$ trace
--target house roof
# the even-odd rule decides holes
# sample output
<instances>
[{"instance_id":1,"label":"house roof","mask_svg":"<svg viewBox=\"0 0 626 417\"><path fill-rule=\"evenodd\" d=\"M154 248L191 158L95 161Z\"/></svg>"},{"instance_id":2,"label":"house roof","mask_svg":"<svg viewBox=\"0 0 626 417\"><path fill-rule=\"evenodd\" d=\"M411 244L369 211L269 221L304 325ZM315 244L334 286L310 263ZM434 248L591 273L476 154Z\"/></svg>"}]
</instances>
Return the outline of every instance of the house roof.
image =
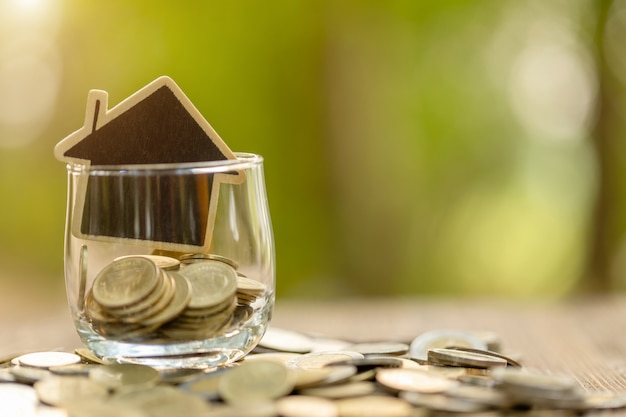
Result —
<instances>
[{"instance_id":1,"label":"house roof","mask_svg":"<svg viewBox=\"0 0 626 417\"><path fill-rule=\"evenodd\" d=\"M175 83L168 77L160 77L110 110L106 110L108 97L106 91L92 90L89 95L84 126L60 142L54 150L59 160L102 165L177 163L226 160L236 158L227 146Z\"/></svg>"}]
</instances>

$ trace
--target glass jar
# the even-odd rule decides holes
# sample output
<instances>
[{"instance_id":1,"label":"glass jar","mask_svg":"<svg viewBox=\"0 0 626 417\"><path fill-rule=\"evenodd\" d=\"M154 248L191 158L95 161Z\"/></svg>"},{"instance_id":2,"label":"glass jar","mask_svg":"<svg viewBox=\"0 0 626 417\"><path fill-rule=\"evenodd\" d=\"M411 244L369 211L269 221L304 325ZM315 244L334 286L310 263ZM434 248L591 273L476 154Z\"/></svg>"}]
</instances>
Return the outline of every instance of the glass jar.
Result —
<instances>
[{"instance_id":1,"label":"glass jar","mask_svg":"<svg viewBox=\"0 0 626 417\"><path fill-rule=\"evenodd\" d=\"M100 358L120 362L145 364L157 367L205 368L223 365L237 360L254 348L264 333L270 319L275 297L275 255L272 229L265 188L262 156L237 152L237 159L202 163L114 166L90 166L68 163L68 196L65 235L65 275L67 298L76 329L83 343Z\"/></svg>"}]
</instances>

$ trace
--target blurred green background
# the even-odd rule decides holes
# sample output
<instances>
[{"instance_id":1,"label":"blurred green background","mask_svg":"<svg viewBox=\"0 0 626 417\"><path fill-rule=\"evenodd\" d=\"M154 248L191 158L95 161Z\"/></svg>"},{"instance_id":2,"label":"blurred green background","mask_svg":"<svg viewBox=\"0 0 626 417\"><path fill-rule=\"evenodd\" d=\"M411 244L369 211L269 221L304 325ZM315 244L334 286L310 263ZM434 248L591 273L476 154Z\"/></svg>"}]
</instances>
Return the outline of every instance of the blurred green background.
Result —
<instances>
[{"instance_id":1,"label":"blurred green background","mask_svg":"<svg viewBox=\"0 0 626 417\"><path fill-rule=\"evenodd\" d=\"M276 241L278 295L282 297L328 297L431 294L476 296L555 297L587 291L612 291L626 288L626 155L624 86L626 82L626 1L559 0L337 1L156 1L0 0L0 246L1 284L5 289L17 284L63 292L63 236L66 183L65 167L52 156L56 142L83 125L87 92L93 88L108 90L111 107L162 74L173 78L234 151L256 152L265 156L267 185Z\"/></svg>"}]
</instances>

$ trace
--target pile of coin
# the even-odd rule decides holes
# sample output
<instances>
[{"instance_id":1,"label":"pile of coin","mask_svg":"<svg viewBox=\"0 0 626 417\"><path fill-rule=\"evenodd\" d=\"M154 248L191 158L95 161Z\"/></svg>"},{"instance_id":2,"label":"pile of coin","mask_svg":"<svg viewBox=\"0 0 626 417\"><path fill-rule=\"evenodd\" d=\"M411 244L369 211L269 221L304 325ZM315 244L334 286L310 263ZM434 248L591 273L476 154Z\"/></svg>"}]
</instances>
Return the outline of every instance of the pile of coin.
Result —
<instances>
[{"instance_id":1,"label":"pile of coin","mask_svg":"<svg viewBox=\"0 0 626 417\"><path fill-rule=\"evenodd\" d=\"M214 336L247 320L253 312L250 304L267 292L265 286L260 282L238 275L235 263L225 257L203 254L192 254L178 259L161 255L126 256L116 259L98 273L90 290L85 294L84 313L95 331L106 337L127 339L150 338L181 340L203 339Z\"/></svg>"},{"instance_id":2,"label":"pile of coin","mask_svg":"<svg viewBox=\"0 0 626 417\"><path fill-rule=\"evenodd\" d=\"M38 352L7 359L0 367L0 402L6 415L36 416L44 411L75 417L100 415L137 416L189 415L200 417L226 417L243 416L276 417L323 416L330 417L362 417L373 416L410 417L443 414L519 415L552 412L579 414L591 410L626 409L626 395L614 393L585 393L571 377L550 375L523 368L519 361L503 353L478 348L486 342L475 334L440 330L419 335L409 344L391 341L378 341L354 344L346 341L311 336L283 329L274 329L261 344L262 353L252 353L239 362L225 367L202 370L178 369L157 370L144 365L103 363L82 348L73 353L55 352ZM424 349L426 359L412 357L414 352L421 356ZM337 350L324 350L330 345L343 348Z\"/></svg>"},{"instance_id":3,"label":"pile of coin","mask_svg":"<svg viewBox=\"0 0 626 417\"><path fill-rule=\"evenodd\" d=\"M479 339L473 336L466 338L443 331L418 336L410 345L390 341L355 344L337 340L335 346L344 345L343 350L325 351L320 346L328 346L329 340L282 330L271 333L261 345L273 347L271 352L251 354L232 367L206 370L155 370L146 366L126 364L99 365L83 363L90 357L83 355L83 362L76 354L45 352L20 356L7 363L0 373L0 398L12 398L3 402L3 407L31 407L33 416L47 403L48 410L67 410L70 416L107 415L165 415L169 413L210 417L250 415L255 416L317 416L344 417L373 415L407 417L432 413L534 412L540 410L582 411L625 408L626 399L622 394L584 394L574 379L522 369L518 361L501 353L473 347ZM412 357L411 351L419 352L426 347L426 360ZM461 346L448 346L445 341L452 339ZM294 348L310 353L293 353ZM280 348L281 340L285 341L285 349ZM441 360L451 363L441 366ZM32 389L23 384L34 384Z\"/></svg>"}]
</instances>

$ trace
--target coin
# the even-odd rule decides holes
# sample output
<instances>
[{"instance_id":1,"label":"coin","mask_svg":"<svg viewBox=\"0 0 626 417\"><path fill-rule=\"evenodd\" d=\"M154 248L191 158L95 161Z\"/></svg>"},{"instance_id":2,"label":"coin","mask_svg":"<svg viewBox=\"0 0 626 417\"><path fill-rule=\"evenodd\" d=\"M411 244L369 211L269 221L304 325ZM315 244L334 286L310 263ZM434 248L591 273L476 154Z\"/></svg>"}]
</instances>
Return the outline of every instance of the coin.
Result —
<instances>
[{"instance_id":1,"label":"coin","mask_svg":"<svg viewBox=\"0 0 626 417\"><path fill-rule=\"evenodd\" d=\"M89 363L102 364L107 364L108 362L100 358L88 349L84 348L78 348L74 350L74 353L81 357L82 360Z\"/></svg>"},{"instance_id":2,"label":"coin","mask_svg":"<svg viewBox=\"0 0 626 417\"><path fill-rule=\"evenodd\" d=\"M96 367L89 372L89 378L109 388L117 390L127 388L142 388L155 386L160 380L158 371L148 366L135 364L113 364Z\"/></svg>"},{"instance_id":3,"label":"coin","mask_svg":"<svg viewBox=\"0 0 626 417\"><path fill-rule=\"evenodd\" d=\"M400 398L415 406L428 408L428 409L436 411L454 413L474 413L487 410L490 408L486 405L449 397L439 394L427 394L410 391L404 391L399 394Z\"/></svg>"},{"instance_id":4,"label":"coin","mask_svg":"<svg viewBox=\"0 0 626 417\"><path fill-rule=\"evenodd\" d=\"M485 342L477 337L473 333L457 330L449 330L435 330L424 333L418 336L411 342L409 350L409 356L414 359L424 361L428 361L428 350L432 348L446 348L450 346L458 346L486 350L487 346Z\"/></svg>"},{"instance_id":5,"label":"coin","mask_svg":"<svg viewBox=\"0 0 626 417\"><path fill-rule=\"evenodd\" d=\"M275 361L285 365L291 360L299 356L301 354L286 352L266 352L262 353L251 354L245 357L244 361L265 360L271 361Z\"/></svg>"},{"instance_id":6,"label":"coin","mask_svg":"<svg viewBox=\"0 0 626 417\"><path fill-rule=\"evenodd\" d=\"M465 347L453 346L448 348L451 349L463 351L482 354L499 358L503 359L507 361L507 366L521 368L522 366L518 361L510 357L494 351L490 350L484 350Z\"/></svg>"},{"instance_id":7,"label":"coin","mask_svg":"<svg viewBox=\"0 0 626 417\"><path fill-rule=\"evenodd\" d=\"M188 305L191 308L208 308L219 304L235 296L237 285L237 278L235 270L231 267L219 261L204 261L187 266L179 272L188 280L192 288L192 297Z\"/></svg>"},{"instance_id":8,"label":"coin","mask_svg":"<svg viewBox=\"0 0 626 417\"><path fill-rule=\"evenodd\" d=\"M47 378L51 376L51 374L48 370L40 368L29 367L21 366L13 366L10 371L14 378L16 382L19 382L27 384L33 384L38 381Z\"/></svg>"},{"instance_id":9,"label":"coin","mask_svg":"<svg viewBox=\"0 0 626 417\"><path fill-rule=\"evenodd\" d=\"M117 404L127 409L134 409L139 410L151 416L155 415L160 416L187 416L204 415L210 411L210 406L202 399L193 395L188 394L183 391L170 386L155 386L155 387L125 391L114 395L110 402Z\"/></svg>"},{"instance_id":10,"label":"coin","mask_svg":"<svg viewBox=\"0 0 626 417\"><path fill-rule=\"evenodd\" d=\"M333 401L326 399L317 397L302 395L292 395L278 399L276 403L278 414L283 417L339 417L339 412L337 407Z\"/></svg>"},{"instance_id":11,"label":"coin","mask_svg":"<svg viewBox=\"0 0 626 417\"><path fill-rule=\"evenodd\" d=\"M154 263L158 268L168 271L177 270L180 268L180 262L179 260L169 256L159 255L128 255L119 257L114 260L115 261L131 257L142 257L148 259Z\"/></svg>"},{"instance_id":12,"label":"coin","mask_svg":"<svg viewBox=\"0 0 626 417\"><path fill-rule=\"evenodd\" d=\"M311 352L312 343L311 338L304 334L295 331L269 326L259 342L258 345L264 348L283 352L306 353Z\"/></svg>"},{"instance_id":13,"label":"coin","mask_svg":"<svg viewBox=\"0 0 626 417\"><path fill-rule=\"evenodd\" d=\"M295 388L299 389L326 386L346 382L356 375L357 371L356 367L352 366L333 366L329 367L308 369L296 368L289 368L290 373L294 374L295 384L294 382Z\"/></svg>"},{"instance_id":14,"label":"coin","mask_svg":"<svg viewBox=\"0 0 626 417\"><path fill-rule=\"evenodd\" d=\"M445 391L446 396L492 407L501 408L509 407L509 400L506 394L502 391L481 386L461 384Z\"/></svg>"},{"instance_id":15,"label":"coin","mask_svg":"<svg viewBox=\"0 0 626 417\"><path fill-rule=\"evenodd\" d=\"M330 363L328 366L340 366L342 365L355 366L359 372L367 371L372 369L385 368L398 368L402 367L403 362L396 358L390 357L377 357L370 356L360 359L352 359L344 360L337 362Z\"/></svg>"},{"instance_id":16,"label":"coin","mask_svg":"<svg viewBox=\"0 0 626 417\"><path fill-rule=\"evenodd\" d=\"M397 391L412 391L422 393L440 393L458 385L458 382L449 379L436 374L431 373L416 369L399 368L391 369L382 369L377 372L375 377L377 382L388 388Z\"/></svg>"},{"instance_id":17,"label":"coin","mask_svg":"<svg viewBox=\"0 0 626 417\"><path fill-rule=\"evenodd\" d=\"M103 306L111 308L120 307L131 305L141 300L153 291L159 282L159 270L153 262L143 257L130 257L110 263L101 270L96 277L92 287L93 296L96 301Z\"/></svg>"},{"instance_id":18,"label":"coin","mask_svg":"<svg viewBox=\"0 0 626 417\"><path fill-rule=\"evenodd\" d=\"M472 368L478 368L485 369L495 367L504 367L508 364L506 360L498 357L477 353L452 349L438 348L433 348L428 350L428 360L429 364L439 365L454 366Z\"/></svg>"},{"instance_id":19,"label":"coin","mask_svg":"<svg viewBox=\"0 0 626 417\"><path fill-rule=\"evenodd\" d=\"M372 394L376 391L376 385L369 381L358 381L360 382L337 384L325 386L301 389L300 394L331 399L335 399L366 396Z\"/></svg>"},{"instance_id":20,"label":"coin","mask_svg":"<svg viewBox=\"0 0 626 417\"><path fill-rule=\"evenodd\" d=\"M266 287L263 283L237 274L237 292L243 294L251 295L256 296L260 296L266 291Z\"/></svg>"},{"instance_id":21,"label":"coin","mask_svg":"<svg viewBox=\"0 0 626 417\"><path fill-rule=\"evenodd\" d=\"M187 306L191 298L191 286L187 280L181 274L174 272L167 274L171 277L174 290L174 295L166 306L156 314L143 321L144 325L160 324L168 322L180 314Z\"/></svg>"},{"instance_id":22,"label":"coin","mask_svg":"<svg viewBox=\"0 0 626 417\"><path fill-rule=\"evenodd\" d=\"M52 367L80 363L81 359L78 355L65 352L35 352L31 353L25 354L15 358L20 365L45 369Z\"/></svg>"},{"instance_id":23,"label":"coin","mask_svg":"<svg viewBox=\"0 0 626 417\"><path fill-rule=\"evenodd\" d=\"M334 362L338 362L351 359L363 359L365 356L357 352L347 351L329 351L327 352L313 352L302 355L293 359L287 363L287 367L292 367L308 369L315 368L320 368Z\"/></svg>"},{"instance_id":24,"label":"coin","mask_svg":"<svg viewBox=\"0 0 626 417\"><path fill-rule=\"evenodd\" d=\"M78 301L78 307L83 308L84 304L86 289L86 284L88 275L88 250L87 245L82 245L80 249L79 262L79 278Z\"/></svg>"},{"instance_id":25,"label":"coin","mask_svg":"<svg viewBox=\"0 0 626 417\"><path fill-rule=\"evenodd\" d=\"M163 307L158 304L167 304L174 293L172 281L169 275L160 270L158 273L158 282L156 287L146 296L141 300L135 303L115 308L105 308L107 314L114 316L122 321L130 323L140 323L145 316L150 314L152 310Z\"/></svg>"},{"instance_id":26,"label":"coin","mask_svg":"<svg viewBox=\"0 0 626 417\"><path fill-rule=\"evenodd\" d=\"M52 374L63 376L74 376L79 375L84 376L88 376L90 370L97 366L93 364L89 364L77 363L79 364L74 364L50 367L49 370Z\"/></svg>"},{"instance_id":27,"label":"coin","mask_svg":"<svg viewBox=\"0 0 626 417\"><path fill-rule=\"evenodd\" d=\"M242 403L276 399L291 392L294 386L294 381L292 376L286 367L276 362L260 361L245 362L240 366L232 369L223 375L219 383L219 391L222 398L229 403Z\"/></svg>"},{"instance_id":28,"label":"coin","mask_svg":"<svg viewBox=\"0 0 626 417\"><path fill-rule=\"evenodd\" d=\"M33 385L35 389L39 399L44 403L54 406L62 407L82 399L89 399L104 398L108 397L108 388L97 382L84 377L76 376L55 376L40 380Z\"/></svg>"},{"instance_id":29,"label":"coin","mask_svg":"<svg viewBox=\"0 0 626 417\"><path fill-rule=\"evenodd\" d=\"M366 396L364 397L352 398L337 400L335 403L339 410L340 417L378 417L382 416L389 417L410 417L412 414L412 407L407 403L395 397L379 396Z\"/></svg>"},{"instance_id":30,"label":"coin","mask_svg":"<svg viewBox=\"0 0 626 417\"><path fill-rule=\"evenodd\" d=\"M355 351L367 355L380 355L384 354L389 355L403 355L407 353L409 349L409 345L404 343L394 342L371 342L367 343L361 343L353 344L345 349Z\"/></svg>"},{"instance_id":31,"label":"coin","mask_svg":"<svg viewBox=\"0 0 626 417\"><path fill-rule=\"evenodd\" d=\"M208 400L218 400L220 396L219 388L220 380L227 370L226 368L219 368L215 371L204 374L182 384L180 388L184 391L204 398Z\"/></svg>"},{"instance_id":32,"label":"coin","mask_svg":"<svg viewBox=\"0 0 626 417\"><path fill-rule=\"evenodd\" d=\"M236 270L238 269L238 264L233 260L227 257L215 254L194 253L196 254L187 254L183 255L179 258L182 263L187 264L191 264L206 261L218 261L223 263L231 267Z\"/></svg>"},{"instance_id":33,"label":"coin","mask_svg":"<svg viewBox=\"0 0 626 417\"><path fill-rule=\"evenodd\" d=\"M0 412L2 416L29 416L36 415L36 409L38 401L38 398L34 388L21 384L8 382L0 384L0 403L1 405Z\"/></svg>"}]
</instances>

